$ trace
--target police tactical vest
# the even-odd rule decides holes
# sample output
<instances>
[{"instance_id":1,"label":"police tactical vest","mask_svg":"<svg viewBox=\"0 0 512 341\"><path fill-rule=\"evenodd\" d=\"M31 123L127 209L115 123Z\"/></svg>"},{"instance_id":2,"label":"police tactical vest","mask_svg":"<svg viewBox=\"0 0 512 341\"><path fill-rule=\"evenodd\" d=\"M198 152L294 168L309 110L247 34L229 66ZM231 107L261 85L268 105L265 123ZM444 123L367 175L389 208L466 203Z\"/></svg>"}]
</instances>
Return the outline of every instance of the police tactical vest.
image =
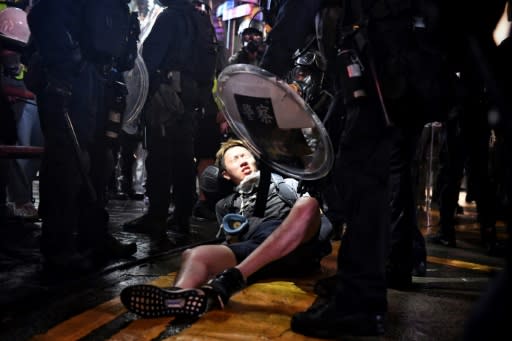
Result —
<instances>
[{"instance_id":1,"label":"police tactical vest","mask_svg":"<svg viewBox=\"0 0 512 341\"><path fill-rule=\"evenodd\" d=\"M190 59L187 60L193 65L192 74L193 78L200 84L211 83L210 87L213 86L213 80L215 76L215 71L217 62L218 44L213 26L211 23L209 15L194 8L190 16L187 18L189 26L194 34L194 38L191 42L190 49Z\"/></svg>"},{"instance_id":2,"label":"police tactical vest","mask_svg":"<svg viewBox=\"0 0 512 341\"><path fill-rule=\"evenodd\" d=\"M439 25L440 0L346 0L330 1L326 0L325 4L339 9L339 17L336 24L336 51L326 49L325 53L329 61L330 74L334 70L342 70L339 83L345 99L350 98L360 87L364 87L365 92L376 96L377 88L382 92L383 101L389 112L391 121L398 124L411 122L424 123L443 119L453 105L454 93L454 78L449 69L441 42L443 33ZM399 110L406 101L409 105L408 110ZM359 73L353 73L353 64L358 64ZM324 28L322 39L331 31ZM333 44L324 43L325 48ZM352 77L357 74L360 78Z\"/></svg>"},{"instance_id":3,"label":"police tactical vest","mask_svg":"<svg viewBox=\"0 0 512 341\"><path fill-rule=\"evenodd\" d=\"M98 0L90 2L86 7L84 18L84 27L82 40L87 47L87 53L89 58L100 61L110 61L114 58L121 58L126 51L126 45L130 30L130 14L129 9L125 0Z\"/></svg>"}]
</instances>

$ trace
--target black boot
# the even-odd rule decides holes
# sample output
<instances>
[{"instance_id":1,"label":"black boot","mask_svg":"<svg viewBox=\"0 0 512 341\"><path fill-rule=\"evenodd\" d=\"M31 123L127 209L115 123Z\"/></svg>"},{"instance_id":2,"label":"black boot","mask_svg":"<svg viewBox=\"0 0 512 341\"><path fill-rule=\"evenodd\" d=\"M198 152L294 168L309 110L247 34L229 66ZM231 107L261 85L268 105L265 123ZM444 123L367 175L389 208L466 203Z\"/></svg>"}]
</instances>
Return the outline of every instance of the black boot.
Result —
<instances>
[{"instance_id":1,"label":"black boot","mask_svg":"<svg viewBox=\"0 0 512 341\"><path fill-rule=\"evenodd\" d=\"M168 219L167 218L167 223L166 223L169 231L175 234L185 236L190 234L190 218L187 216L177 215L179 214L174 213L173 216Z\"/></svg>"},{"instance_id":2,"label":"black boot","mask_svg":"<svg viewBox=\"0 0 512 341\"><path fill-rule=\"evenodd\" d=\"M160 236L166 231L167 227L166 221L167 217L155 217L146 213L146 214L127 222L122 225L123 231L133 233L139 233L146 234L155 238Z\"/></svg>"},{"instance_id":3,"label":"black boot","mask_svg":"<svg viewBox=\"0 0 512 341\"><path fill-rule=\"evenodd\" d=\"M246 286L246 282L243 277L242 273L236 268L230 268L225 270L212 279L206 284L201 287L209 297L216 299L217 303L222 308L229 300L231 296L242 289Z\"/></svg>"},{"instance_id":4,"label":"black boot","mask_svg":"<svg viewBox=\"0 0 512 341\"><path fill-rule=\"evenodd\" d=\"M196 219L200 221L216 221L216 219L215 208L213 208L209 207L207 202L206 201L198 200L195 205L193 209L193 212L192 216Z\"/></svg>"},{"instance_id":5,"label":"black boot","mask_svg":"<svg viewBox=\"0 0 512 341\"><path fill-rule=\"evenodd\" d=\"M496 226L492 226L485 228L481 228L481 241L482 245L485 249L487 255L492 256L498 256L500 257L505 255L505 245L497 240L496 230Z\"/></svg>"},{"instance_id":6,"label":"black boot","mask_svg":"<svg viewBox=\"0 0 512 341\"><path fill-rule=\"evenodd\" d=\"M450 247L456 247L456 240L454 235L448 235L441 232L439 232L427 238L427 240L431 243L445 246Z\"/></svg>"},{"instance_id":7,"label":"black boot","mask_svg":"<svg viewBox=\"0 0 512 341\"><path fill-rule=\"evenodd\" d=\"M314 288L314 293L321 297L331 297L335 295L336 290L337 276L333 275L328 277L320 279L315 283Z\"/></svg>"},{"instance_id":8,"label":"black boot","mask_svg":"<svg viewBox=\"0 0 512 341\"><path fill-rule=\"evenodd\" d=\"M385 314L372 312L341 312L336 310L335 300L332 296L331 299L318 301L310 307L307 311L294 314L291 321L291 329L295 332L303 335L320 338L335 338L341 336L350 335L367 336L384 334L385 330Z\"/></svg>"},{"instance_id":9,"label":"black boot","mask_svg":"<svg viewBox=\"0 0 512 341\"><path fill-rule=\"evenodd\" d=\"M135 242L123 243L110 234L108 233L104 235L103 248L98 251L104 254L105 257L110 259L127 258L131 256L137 252L137 246Z\"/></svg>"}]
</instances>

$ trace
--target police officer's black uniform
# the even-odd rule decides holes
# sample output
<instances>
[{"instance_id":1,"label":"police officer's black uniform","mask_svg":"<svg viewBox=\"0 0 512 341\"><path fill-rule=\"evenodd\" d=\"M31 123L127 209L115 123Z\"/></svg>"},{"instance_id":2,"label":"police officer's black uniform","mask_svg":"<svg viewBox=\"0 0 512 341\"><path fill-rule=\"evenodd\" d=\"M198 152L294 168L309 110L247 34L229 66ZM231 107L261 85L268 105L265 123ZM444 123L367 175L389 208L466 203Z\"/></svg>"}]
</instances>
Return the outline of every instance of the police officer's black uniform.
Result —
<instances>
[{"instance_id":1,"label":"police officer's black uniform","mask_svg":"<svg viewBox=\"0 0 512 341\"><path fill-rule=\"evenodd\" d=\"M261 65L280 76L289 68L292 53L303 43L307 34L313 32L315 15L322 6L341 6L341 21L337 22L335 57L329 60L329 75L333 80L344 110L343 130L338 145L334 176L347 226L339 251L336 295L327 305L294 315L291 330L308 335L323 337L332 337L344 334L380 334L384 332L384 320L387 310L386 287L386 266L389 250L393 251L391 261L412 258L414 207L411 194L404 190L410 183L407 166L413 151L406 152L403 141L414 141L417 134L406 129L412 126L418 127L429 113L444 111L450 104L440 85L442 76L438 56L417 47L417 34L413 30L413 19L419 8L406 1L319 1L283 2L274 27L269 36L269 47ZM408 215L408 219L395 219L397 228L393 236L399 243L390 244L390 187L394 188L394 213ZM402 264L404 269L400 269L406 280L410 281L412 263ZM403 115L414 110L414 120ZM332 46L327 46L326 56L332 55ZM394 181L391 187L391 173ZM392 159L394 168L390 169ZM341 107L338 114L343 114Z\"/></svg>"},{"instance_id":2,"label":"police officer's black uniform","mask_svg":"<svg viewBox=\"0 0 512 341\"><path fill-rule=\"evenodd\" d=\"M135 244L123 245L108 233L108 214L105 208L105 186L112 166L106 164L108 151L105 138L105 128L107 111L104 98L106 82L112 68L115 55L100 54L93 49L92 34L85 29L84 18L88 6L97 6L93 1L72 1L42 0L30 12L28 19L37 52L40 56L39 63L34 63L31 88L36 93L42 129L45 140L44 153L40 173L40 214L42 221L41 250L48 268L69 271L89 270L99 262L114 258L131 256L136 250ZM81 151L75 150L76 145L66 121L66 113L70 117ZM129 18L127 3L123 1L120 6L126 6L125 15Z\"/></svg>"},{"instance_id":3,"label":"police officer's black uniform","mask_svg":"<svg viewBox=\"0 0 512 341\"><path fill-rule=\"evenodd\" d=\"M148 155L146 159L147 179L146 186L149 203L148 213L139 219L125 224L125 231L145 232L155 237L165 240L168 212L171 201L171 188L175 206L172 223L176 232L187 233L195 199L195 182L196 176L194 158L194 139L199 96L197 83L192 76L193 66L187 58L187 50L194 47L190 45L193 32L187 24L187 16L192 17L193 5L187 0L159 1L167 7L157 18L154 25L143 46L143 58L146 64L150 79L150 92L144 111L146 126ZM176 91L184 108L183 112L178 113L171 110L154 109L151 103L161 83L168 83L181 88ZM164 122L156 124L153 123L170 114L170 118ZM166 97L163 93L157 94Z\"/></svg>"},{"instance_id":4,"label":"police officer's black uniform","mask_svg":"<svg viewBox=\"0 0 512 341\"><path fill-rule=\"evenodd\" d=\"M346 128L339 143L335 180L342 196L347 227L338 256L338 283L336 297L327 305L314 313L306 312L295 315L292 320L292 330L300 333L317 336L326 332L333 336L335 329L344 330L364 326L368 333L376 334L382 332L382 320L387 308L385 269L389 235L389 193L388 189L390 146L390 142L383 114L377 100L367 98L361 101L348 103L346 110ZM262 67L280 76L289 69L293 52L303 44L306 36L314 32L314 19L323 1L285 1L268 40L269 47L262 61Z\"/></svg>"}]
</instances>

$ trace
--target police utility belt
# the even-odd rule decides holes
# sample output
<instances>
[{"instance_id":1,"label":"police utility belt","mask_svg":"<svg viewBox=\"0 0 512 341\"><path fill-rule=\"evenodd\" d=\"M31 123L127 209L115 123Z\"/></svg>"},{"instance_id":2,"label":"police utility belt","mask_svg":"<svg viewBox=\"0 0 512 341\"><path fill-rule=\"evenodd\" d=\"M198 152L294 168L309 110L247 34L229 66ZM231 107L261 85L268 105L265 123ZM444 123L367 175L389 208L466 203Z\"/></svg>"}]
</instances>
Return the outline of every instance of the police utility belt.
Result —
<instances>
[{"instance_id":1,"label":"police utility belt","mask_svg":"<svg viewBox=\"0 0 512 341\"><path fill-rule=\"evenodd\" d=\"M157 69L157 77L159 84L165 84L172 85L172 86L177 92L181 92L181 72L177 70L172 70L168 71L159 69L158 71Z\"/></svg>"}]
</instances>

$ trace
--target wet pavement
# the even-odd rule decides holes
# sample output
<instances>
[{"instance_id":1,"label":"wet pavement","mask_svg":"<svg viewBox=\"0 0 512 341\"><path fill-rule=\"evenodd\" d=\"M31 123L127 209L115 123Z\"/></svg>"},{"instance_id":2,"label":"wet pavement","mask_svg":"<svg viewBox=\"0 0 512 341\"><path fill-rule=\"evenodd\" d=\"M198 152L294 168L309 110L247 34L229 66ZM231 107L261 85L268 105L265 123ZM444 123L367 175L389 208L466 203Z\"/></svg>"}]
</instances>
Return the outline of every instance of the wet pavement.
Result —
<instances>
[{"instance_id":1,"label":"wet pavement","mask_svg":"<svg viewBox=\"0 0 512 341\"><path fill-rule=\"evenodd\" d=\"M69 277L65 274L46 273L39 250L40 228L40 221L32 222L20 220L11 220L8 225L0 228L0 305L1 309L0 332L0 340L23 340L50 327L57 320L98 301L118 293L120 284L125 285L151 279L161 274L166 274L176 267L177 263L168 265L169 260L176 257L183 249L201 243L216 242L215 235L217 231L216 223L191 219L191 234L185 238L168 231L168 237L176 243L176 247L166 251L153 250L149 237L143 234L128 233L122 230L121 225L143 214L147 208L143 201L121 200L111 200L108 207L110 214L110 231L115 237L124 242L137 242L137 253L129 258L110 262L95 272L82 276ZM144 270L134 276L129 272L135 268Z\"/></svg>"},{"instance_id":2,"label":"wet pavement","mask_svg":"<svg viewBox=\"0 0 512 341\"><path fill-rule=\"evenodd\" d=\"M146 208L144 201L112 200L108 206L111 216L110 226L113 234L121 240L137 242L138 250L133 257L108 264L97 272L78 278L70 278L64 274L47 275L43 270L39 251L40 223L19 223L1 227L0 252L0 340L154 340L173 339L178 336L185 340L249 340L253 339L308 340L290 332L287 319L293 312L286 312L282 328L285 332L270 335L275 325L256 329L257 323L242 336L225 327L220 334L209 334L215 327L202 327L197 321L199 331L186 325L141 320L124 309L117 299L121 290L131 284L152 282L164 286L171 284L174 272L178 269L180 252L186 247L205 242L215 242L216 224L212 222L192 220L192 234L186 239L178 239L169 231L168 236L177 241L177 248L154 254L147 236L121 231L121 224L143 214ZM457 249L427 243L428 263L426 277L414 277L412 291L389 290L390 311L388 333L379 339L392 340L461 340L462 329L470 311L494 275L504 267L503 257L489 256L480 245L474 205L466 203L464 215L458 215ZM295 292L288 289L277 298L267 296L267 306L272 316L278 312L271 310L280 298L286 301L275 308L280 311L283 305L291 304L290 309L304 310L310 304L310 300L287 299L287 295ZM426 235L436 231L437 212L433 210L426 219L422 216L422 233ZM237 316L244 316L257 308L235 302L224 313L235 312ZM302 297L312 298L311 287L314 282L297 279L290 282L301 288ZM334 255L326 260L326 271L333 271ZM500 240L506 239L504 227L500 222L498 229ZM210 319L204 318L205 323L216 321L221 313L212 313ZM252 285L246 296L254 292L262 289ZM270 323L266 318L259 318L261 324ZM132 330L138 326L137 333Z\"/></svg>"}]
</instances>

